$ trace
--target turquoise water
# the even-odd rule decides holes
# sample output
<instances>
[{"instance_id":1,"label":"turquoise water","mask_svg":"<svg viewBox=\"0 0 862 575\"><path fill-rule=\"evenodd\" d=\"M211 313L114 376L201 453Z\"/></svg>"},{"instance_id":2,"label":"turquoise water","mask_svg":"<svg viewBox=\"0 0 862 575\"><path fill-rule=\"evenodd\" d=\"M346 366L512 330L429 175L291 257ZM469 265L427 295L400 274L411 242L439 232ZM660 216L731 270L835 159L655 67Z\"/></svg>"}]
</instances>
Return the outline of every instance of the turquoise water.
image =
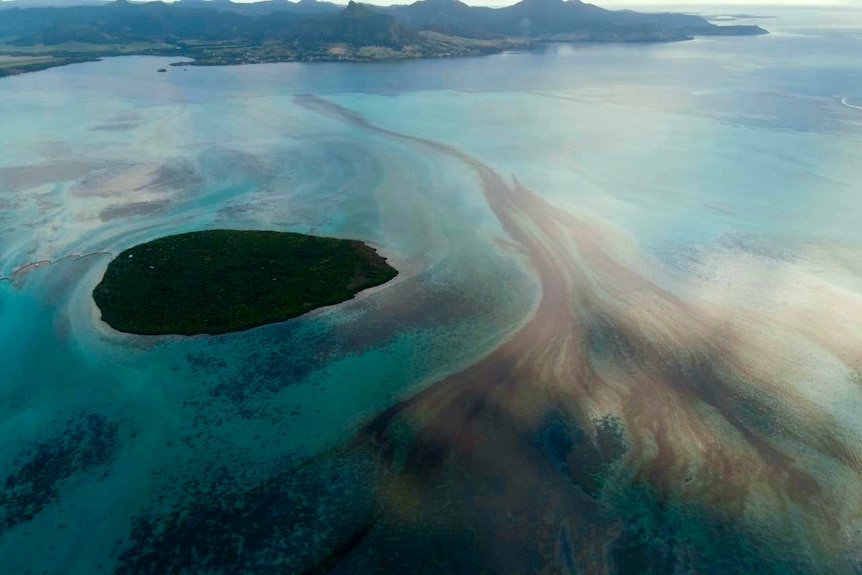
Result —
<instances>
[{"instance_id":1,"label":"turquoise water","mask_svg":"<svg viewBox=\"0 0 862 575\"><path fill-rule=\"evenodd\" d=\"M823 12L812 25L809 11L789 11L761 24L777 33L759 38L720 38L657 46L550 46L541 51L462 60L367 64L295 64L158 70L170 59L118 58L4 79L0 84L0 301L0 477L7 478L0 508L0 573L92 573L114 569L138 518L157 516L223 489L250 490L346 443L376 414L472 364L509 338L535 313L542 289L527 256L487 202L477 172L458 158L303 106L296 96L311 93L364 117L373 126L450 146L601 231L601 249L678 298L692 302L730 334L739 372L771 385L767 404L775 410L770 446L797 458L797 466L823 480L822 498L845 501L834 532L812 542L797 566L800 571L852 573L857 560L860 499L859 462L862 355L862 201L862 75L857 56L862 45L862 18L857 12ZM395 281L345 303L281 324L218 337L142 337L116 333L102 323L90 296L113 253L163 235L207 228L265 228L361 239L375 246L402 272ZM800 541L818 529L812 510L787 495L785 511ZM661 313L634 296L620 305L632 323L661 326ZM626 411L623 402L598 393L579 407L590 416ZM760 526L783 494L748 501L744 519ZM849 455L832 460L833 439L786 429L810 425L814 414ZM812 569L821 554L832 554L836 561ZM744 440L728 433L726 441L736 451ZM636 425L629 425L630 442L638 444ZM649 456L647 446L630 463Z\"/></svg>"}]
</instances>

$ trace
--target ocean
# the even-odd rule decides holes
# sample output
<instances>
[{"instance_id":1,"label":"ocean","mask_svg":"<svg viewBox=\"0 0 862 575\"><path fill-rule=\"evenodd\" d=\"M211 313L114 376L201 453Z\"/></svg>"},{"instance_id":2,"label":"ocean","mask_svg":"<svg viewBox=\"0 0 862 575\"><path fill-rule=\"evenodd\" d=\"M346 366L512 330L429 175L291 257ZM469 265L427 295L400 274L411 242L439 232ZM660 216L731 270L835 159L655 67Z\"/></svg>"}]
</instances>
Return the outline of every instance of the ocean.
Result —
<instances>
[{"instance_id":1,"label":"ocean","mask_svg":"<svg viewBox=\"0 0 862 575\"><path fill-rule=\"evenodd\" d=\"M708 38L672 44L551 44L541 49L478 58L374 63L300 63L214 67L166 66L178 59L123 56L0 80L0 481L0 573L461 573L858 573L862 567L862 91L862 11L847 9L702 8L702 12L741 15L771 31L764 37ZM112 256L133 245L173 233L216 228L283 230L359 239L377 248L400 272L397 279L347 302L279 324L221 336L139 336L119 333L102 323L91 294Z\"/></svg>"}]
</instances>

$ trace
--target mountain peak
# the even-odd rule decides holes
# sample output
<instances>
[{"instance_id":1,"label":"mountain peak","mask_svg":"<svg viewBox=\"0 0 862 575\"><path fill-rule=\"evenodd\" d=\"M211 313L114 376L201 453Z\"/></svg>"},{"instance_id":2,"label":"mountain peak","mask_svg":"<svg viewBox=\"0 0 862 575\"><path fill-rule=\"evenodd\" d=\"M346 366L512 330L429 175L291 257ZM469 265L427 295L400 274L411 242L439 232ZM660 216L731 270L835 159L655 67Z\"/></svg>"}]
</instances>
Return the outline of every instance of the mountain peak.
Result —
<instances>
[{"instance_id":1,"label":"mountain peak","mask_svg":"<svg viewBox=\"0 0 862 575\"><path fill-rule=\"evenodd\" d=\"M342 16L349 17L363 17L368 15L373 12L364 4L350 0L346 8L341 12Z\"/></svg>"}]
</instances>

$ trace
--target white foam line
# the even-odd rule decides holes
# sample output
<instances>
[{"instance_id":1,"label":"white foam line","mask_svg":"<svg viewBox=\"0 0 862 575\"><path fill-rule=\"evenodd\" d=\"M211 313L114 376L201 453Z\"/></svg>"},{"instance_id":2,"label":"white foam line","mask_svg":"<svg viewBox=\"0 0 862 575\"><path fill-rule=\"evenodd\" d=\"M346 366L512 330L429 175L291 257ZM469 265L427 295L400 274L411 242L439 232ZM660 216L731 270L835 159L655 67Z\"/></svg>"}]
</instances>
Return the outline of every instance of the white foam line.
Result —
<instances>
[{"instance_id":1,"label":"white foam line","mask_svg":"<svg viewBox=\"0 0 862 575\"><path fill-rule=\"evenodd\" d=\"M41 266L50 266L68 259L82 259L98 255L112 255L112 253L107 251L95 251L83 254L72 254L61 257L55 260L40 260L23 265L13 270L10 276L0 276L0 282L8 281L13 282L22 274Z\"/></svg>"},{"instance_id":2,"label":"white foam line","mask_svg":"<svg viewBox=\"0 0 862 575\"><path fill-rule=\"evenodd\" d=\"M860 110L862 110L862 106L853 105L848 102L848 98L846 97L842 97L841 102L844 106L855 109Z\"/></svg>"}]
</instances>

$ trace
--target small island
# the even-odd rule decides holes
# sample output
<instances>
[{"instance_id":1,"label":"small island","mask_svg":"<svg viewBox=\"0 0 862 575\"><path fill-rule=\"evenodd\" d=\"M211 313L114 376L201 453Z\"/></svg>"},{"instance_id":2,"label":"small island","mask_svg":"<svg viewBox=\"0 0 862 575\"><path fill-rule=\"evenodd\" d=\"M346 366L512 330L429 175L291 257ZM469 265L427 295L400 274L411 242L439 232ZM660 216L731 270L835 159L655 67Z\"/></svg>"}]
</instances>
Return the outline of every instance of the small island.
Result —
<instances>
[{"instance_id":1,"label":"small island","mask_svg":"<svg viewBox=\"0 0 862 575\"><path fill-rule=\"evenodd\" d=\"M229 333L290 319L317 308L346 301L362 290L385 283L398 274L374 249L360 241L313 236L295 233L267 231L212 230L187 233L160 238L125 250L110 263L101 282L94 289L93 296L105 322L118 331L144 335L180 334L184 335Z\"/></svg>"}]
</instances>

